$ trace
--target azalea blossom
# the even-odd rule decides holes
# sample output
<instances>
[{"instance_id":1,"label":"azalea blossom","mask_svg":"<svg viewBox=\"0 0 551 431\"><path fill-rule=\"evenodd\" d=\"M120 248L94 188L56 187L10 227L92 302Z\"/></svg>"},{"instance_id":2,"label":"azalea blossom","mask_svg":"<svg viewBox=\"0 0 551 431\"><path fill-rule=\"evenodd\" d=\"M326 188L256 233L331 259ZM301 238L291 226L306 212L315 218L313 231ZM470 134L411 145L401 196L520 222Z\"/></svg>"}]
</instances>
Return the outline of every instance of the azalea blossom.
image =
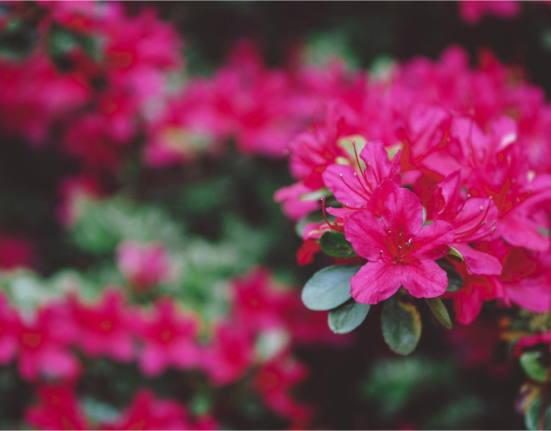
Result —
<instances>
[{"instance_id":1,"label":"azalea blossom","mask_svg":"<svg viewBox=\"0 0 551 431\"><path fill-rule=\"evenodd\" d=\"M366 210L356 212L345 221L345 231L346 239L351 242L356 252L369 261L351 280L351 294L357 302L375 304L393 295L402 286L416 297L436 297L444 293L447 287L447 274L433 261L447 254L454 237L454 229L448 222L438 221L423 227L423 212L419 199L407 189L399 189L385 198L380 220L371 212Z\"/></svg>"},{"instance_id":2,"label":"azalea blossom","mask_svg":"<svg viewBox=\"0 0 551 431\"><path fill-rule=\"evenodd\" d=\"M153 243L142 245L131 241L127 241L120 244L117 251L117 262L120 270L124 274L132 288L137 292L143 292L151 289L159 285L173 280L176 274L175 268L171 262L166 249L162 243Z\"/></svg>"},{"instance_id":3,"label":"azalea blossom","mask_svg":"<svg viewBox=\"0 0 551 431\"><path fill-rule=\"evenodd\" d=\"M138 320L135 330L141 341L142 349L139 358L140 367L144 374L150 376L156 376L160 374L167 368L172 366L181 369L187 369L199 366L201 355L196 339L198 332L198 322L196 318L181 312L169 298L163 298L155 303L155 311L153 315L142 314Z\"/></svg>"}]
</instances>

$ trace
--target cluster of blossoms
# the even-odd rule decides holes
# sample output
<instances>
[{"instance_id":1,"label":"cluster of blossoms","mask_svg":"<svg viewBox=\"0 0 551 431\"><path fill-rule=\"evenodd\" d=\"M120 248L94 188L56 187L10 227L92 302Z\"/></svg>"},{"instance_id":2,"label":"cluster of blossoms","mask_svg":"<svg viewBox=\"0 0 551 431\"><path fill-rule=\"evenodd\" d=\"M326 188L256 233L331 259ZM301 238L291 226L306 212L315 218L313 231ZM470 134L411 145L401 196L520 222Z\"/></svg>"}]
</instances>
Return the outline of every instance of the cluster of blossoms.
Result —
<instances>
[{"instance_id":1,"label":"cluster of blossoms","mask_svg":"<svg viewBox=\"0 0 551 431\"><path fill-rule=\"evenodd\" d=\"M551 112L542 90L524 82L520 71L503 66L488 52L482 52L479 68L469 69L467 55L460 48L449 48L436 63L420 58L395 67L383 78L371 78L352 101L346 93L340 101L329 106L324 118L294 139L290 146L290 171L299 182L276 193L276 200L282 202L284 212L294 220L304 219L304 244L298 254L300 264L308 263L323 246L323 237L327 231L341 231L356 255L351 261L365 264L350 281L352 296L357 303L376 304L394 295L402 285L415 298L452 298L458 322L470 324L480 312L483 302L494 300L505 306L517 305L526 310L541 313L551 309L550 267L548 263L551 192L550 140ZM311 212L320 210L319 196L323 196L323 210L335 217L333 221L312 222ZM460 289L451 289L450 274L459 275L463 282ZM331 207L325 208L325 199L331 199Z\"/></svg>"},{"instance_id":2,"label":"cluster of blossoms","mask_svg":"<svg viewBox=\"0 0 551 431\"><path fill-rule=\"evenodd\" d=\"M87 418L71 386L57 386L53 384L46 384L38 389L39 404L28 409L26 416L27 423L37 429L46 429L85 430L90 429L113 430L162 429L187 430L202 430L217 429L217 425L211 417L206 416L193 419L182 405L175 401L156 398L152 392L146 389L137 392L126 410L115 419L107 422L94 423Z\"/></svg>"},{"instance_id":3,"label":"cluster of blossoms","mask_svg":"<svg viewBox=\"0 0 551 431\"><path fill-rule=\"evenodd\" d=\"M97 303L82 301L75 292L69 292L65 298L45 304L32 316L25 315L11 306L5 296L0 296L0 365L16 362L20 376L38 385L39 405L28 410L25 420L34 427L44 429L68 429L69 424L76 429L87 429L91 426L78 407L75 385L84 371L78 356L82 355L89 360L107 358L118 363L135 363L146 378L157 378L169 369L201 372L215 388L243 381L260 397L269 409L299 427L305 426L312 414L311 408L296 401L291 394L294 387L306 378L306 368L292 357L293 345L332 340L325 322L303 308L296 291L275 284L267 270L257 269L231 283L228 314L202 329L197 316L180 308L171 297L161 297L149 307L133 306L120 288L106 288ZM156 400L147 390L135 394L131 407L113 424L93 424L104 429L131 429L136 423L139 429L189 429L217 427L213 419L207 416L191 421L187 412L175 401ZM55 385L44 383L44 379L59 381Z\"/></svg>"},{"instance_id":4,"label":"cluster of blossoms","mask_svg":"<svg viewBox=\"0 0 551 431\"><path fill-rule=\"evenodd\" d=\"M281 158L290 140L313 119L320 106L346 91L354 91L361 82L347 83L343 63L337 60L327 68L312 67L297 59L286 69L268 68L255 48L246 42L237 45L224 64L210 77L187 76L183 54L184 43L172 25L159 19L153 9L141 8L138 13L129 13L124 5L116 2L16 2L5 4L0 18L0 31L7 37L21 37L32 41L23 58L1 58L0 63L0 126L7 135L22 139L35 150L52 149L76 163L78 173L61 180L59 188L63 204L59 210L61 221L72 222L66 207L77 192L100 195L111 189L109 180L124 167L128 160L140 160L143 167L156 169L193 162L200 154L219 154L232 139L242 153Z\"/></svg>"},{"instance_id":5,"label":"cluster of blossoms","mask_svg":"<svg viewBox=\"0 0 551 431\"><path fill-rule=\"evenodd\" d=\"M460 15L463 20L469 24L478 24L486 15L495 17L501 19L511 19L517 17L521 11L521 1L513 0L495 0L491 1L469 0L460 0L459 5ZM535 0L536 3L542 3L548 6L551 4L548 0Z\"/></svg>"}]
</instances>

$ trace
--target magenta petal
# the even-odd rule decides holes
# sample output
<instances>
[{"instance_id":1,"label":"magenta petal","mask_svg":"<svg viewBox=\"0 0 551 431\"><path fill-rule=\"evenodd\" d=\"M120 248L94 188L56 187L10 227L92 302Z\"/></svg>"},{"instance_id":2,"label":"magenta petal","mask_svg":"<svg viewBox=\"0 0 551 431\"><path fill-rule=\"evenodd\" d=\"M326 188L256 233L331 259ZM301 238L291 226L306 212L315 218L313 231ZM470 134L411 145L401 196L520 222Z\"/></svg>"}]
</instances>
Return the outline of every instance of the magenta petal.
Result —
<instances>
[{"instance_id":1,"label":"magenta petal","mask_svg":"<svg viewBox=\"0 0 551 431\"><path fill-rule=\"evenodd\" d=\"M458 215L453 222L456 233L457 242L473 242L485 238L491 233L494 226L494 222L498 220L498 210L496 206L491 200L483 198L472 198L467 201Z\"/></svg>"},{"instance_id":2,"label":"magenta petal","mask_svg":"<svg viewBox=\"0 0 551 431\"><path fill-rule=\"evenodd\" d=\"M151 377L157 376L161 374L166 367L166 359L163 351L152 343L147 345L140 358L140 366L141 370L146 376Z\"/></svg>"},{"instance_id":3,"label":"magenta petal","mask_svg":"<svg viewBox=\"0 0 551 431\"><path fill-rule=\"evenodd\" d=\"M359 272L351 279L351 293L356 302L367 304L375 304L388 298L398 291L401 285L401 275L403 266L399 265L388 265L381 261L369 262L361 268Z\"/></svg>"},{"instance_id":4,"label":"magenta petal","mask_svg":"<svg viewBox=\"0 0 551 431\"><path fill-rule=\"evenodd\" d=\"M414 261L409 264L402 266L402 275L401 279L403 287L411 293L415 298L430 298L442 295L446 290L448 283L447 275L445 271L438 266L434 261Z\"/></svg>"},{"instance_id":5,"label":"magenta petal","mask_svg":"<svg viewBox=\"0 0 551 431\"><path fill-rule=\"evenodd\" d=\"M349 216L357 211L357 210L346 208L339 208L327 207L326 209L327 213L336 217L345 219L349 217Z\"/></svg>"},{"instance_id":6,"label":"magenta petal","mask_svg":"<svg viewBox=\"0 0 551 431\"><path fill-rule=\"evenodd\" d=\"M360 157L366 164L365 176L367 181L373 189L385 179L389 179L400 184L399 171L399 157L396 163L390 161L388 153L381 141L368 141L360 153Z\"/></svg>"},{"instance_id":7,"label":"magenta petal","mask_svg":"<svg viewBox=\"0 0 551 431\"><path fill-rule=\"evenodd\" d=\"M447 254L450 246L454 239L454 229L449 223L442 221L437 221L432 224L427 226L424 226L414 238L413 243L414 248L409 256L419 259L424 259L435 260Z\"/></svg>"},{"instance_id":8,"label":"magenta petal","mask_svg":"<svg viewBox=\"0 0 551 431\"><path fill-rule=\"evenodd\" d=\"M511 301L523 308L536 313L543 313L549 311L551 308L551 287L543 283L538 279L533 280L527 279L515 284L507 283L506 286L507 293Z\"/></svg>"},{"instance_id":9,"label":"magenta petal","mask_svg":"<svg viewBox=\"0 0 551 431\"><path fill-rule=\"evenodd\" d=\"M502 270L502 265L498 259L491 255L474 249L466 244L452 244L452 246L460 252L464 258L467 266L467 271L470 273L480 275L500 275Z\"/></svg>"},{"instance_id":10,"label":"magenta petal","mask_svg":"<svg viewBox=\"0 0 551 431\"><path fill-rule=\"evenodd\" d=\"M460 289L454 296L453 306L456 313L456 320L463 325L468 325L472 323L481 311L483 302L478 290L473 289L469 291L465 289Z\"/></svg>"},{"instance_id":11,"label":"magenta petal","mask_svg":"<svg viewBox=\"0 0 551 431\"><path fill-rule=\"evenodd\" d=\"M358 255L372 261L379 259L381 256L381 251L383 251L383 257L390 259L392 258L388 251L388 247L386 241L386 236L382 221L370 212L365 210L361 210L350 216L344 223L345 235L346 239L350 242Z\"/></svg>"},{"instance_id":12,"label":"magenta petal","mask_svg":"<svg viewBox=\"0 0 551 431\"><path fill-rule=\"evenodd\" d=\"M388 180L384 180L380 185L376 187L366 207L370 211L377 215L381 214L384 208L384 203L390 194L396 191L398 187L395 182Z\"/></svg>"},{"instance_id":13,"label":"magenta petal","mask_svg":"<svg viewBox=\"0 0 551 431\"><path fill-rule=\"evenodd\" d=\"M416 235L419 231L423 223L423 216L422 207L419 198L413 193L407 189L403 188L399 188L393 193L388 196L384 203L384 210L382 214L382 218L387 229L391 231L400 232L407 238Z\"/></svg>"},{"instance_id":14,"label":"magenta petal","mask_svg":"<svg viewBox=\"0 0 551 431\"><path fill-rule=\"evenodd\" d=\"M532 250L539 251L544 251L548 249L550 244L549 239L539 232L538 228L534 222L527 216L518 211L513 210L505 214L503 218L498 222L497 227L499 233L509 244L519 247L525 247Z\"/></svg>"},{"instance_id":15,"label":"magenta petal","mask_svg":"<svg viewBox=\"0 0 551 431\"><path fill-rule=\"evenodd\" d=\"M363 178L358 177L355 169L348 165L334 164L326 168L323 174L323 180L328 189L332 191L338 201L345 205L358 208L364 207L372 192L366 189Z\"/></svg>"}]
</instances>

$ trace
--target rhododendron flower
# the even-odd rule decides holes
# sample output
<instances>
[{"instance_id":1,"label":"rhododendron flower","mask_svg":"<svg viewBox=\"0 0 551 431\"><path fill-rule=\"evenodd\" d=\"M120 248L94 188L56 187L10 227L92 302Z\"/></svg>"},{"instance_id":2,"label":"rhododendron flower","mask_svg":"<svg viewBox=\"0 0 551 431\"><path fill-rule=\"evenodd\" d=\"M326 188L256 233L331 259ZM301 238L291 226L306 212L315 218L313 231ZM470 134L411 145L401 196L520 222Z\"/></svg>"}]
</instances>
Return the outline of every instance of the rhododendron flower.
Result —
<instances>
[{"instance_id":1,"label":"rhododendron flower","mask_svg":"<svg viewBox=\"0 0 551 431\"><path fill-rule=\"evenodd\" d=\"M215 325L211 344L205 347L203 354L203 360L200 364L215 385L224 385L230 383L243 376L247 369L251 364L254 358L253 340L248 329L229 321L222 321Z\"/></svg>"},{"instance_id":2,"label":"rhododendron flower","mask_svg":"<svg viewBox=\"0 0 551 431\"><path fill-rule=\"evenodd\" d=\"M476 319L482 308L483 302L498 298L503 298L503 288L496 277L473 274L468 268L465 262L463 265L455 262L450 262L463 280L463 286L458 291L454 292L446 293L444 297L452 297L457 321L463 325L469 325Z\"/></svg>"},{"instance_id":3,"label":"rhododendron flower","mask_svg":"<svg viewBox=\"0 0 551 431\"><path fill-rule=\"evenodd\" d=\"M318 208L319 208L319 204L317 200L311 199L307 199L306 196L313 191L301 183L297 183L291 186L279 189L274 195L274 200L277 202L282 204L282 209L285 215L286 215L291 219L296 221Z\"/></svg>"},{"instance_id":4,"label":"rhododendron flower","mask_svg":"<svg viewBox=\"0 0 551 431\"><path fill-rule=\"evenodd\" d=\"M156 302L154 315L141 315L135 330L141 341L143 349L139 357L140 368L146 376L156 376L162 373L168 366L183 369L198 365L201 359L196 340L198 333L198 322L196 318L181 313L174 302L166 297Z\"/></svg>"},{"instance_id":5,"label":"rhododendron flower","mask_svg":"<svg viewBox=\"0 0 551 431\"><path fill-rule=\"evenodd\" d=\"M489 245L496 256L500 257L503 265L503 270L499 278L504 288L504 300L507 304L510 301L528 310L538 313L543 313L551 310L551 252L539 253L520 248L507 246L502 241L494 241Z\"/></svg>"},{"instance_id":6,"label":"rhododendron flower","mask_svg":"<svg viewBox=\"0 0 551 431\"><path fill-rule=\"evenodd\" d=\"M517 16L520 10L520 3L515 0L480 1L474 0L460 0L459 4L461 16L465 21L471 24L476 24L485 15L491 15L502 18L511 18Z\"/></svg>"},{"instance_id":7,"label":"rhododendron flower","mask_svg":"<svg viewBox=\"0 0 551 431\"><path fill-rule=\"evenodd\" d=\"M77 334L64 309L58 304L53 304L39 310L36 316L31 322L24 322L22 327L18 334L18 352L18 368L22 377L28 380L35 380L41 376L70 379L76 377L81 369L76 357L69 351L69 346Z\"/></svg>"},{"instance_id":8,"label":"rhododendron flower","mask_svg":"<svg viewBox=\"0 0 551 431\"><path fill-rule=\"evenodd\" d=\"M298 421L306 421L312 415L312 410L306 406L298 403L292 398L290 393L293 387L302 381L306 378L307 372L304 366L287 356L280 355L260 367L254 379L254 384L256 389L269 407L283 416Z\"/></svg>"},{"instance_id":9,"label":"rhododendron flower","mask_svg":"<svg viewBox=\"0 0 551 431\"><path fill-rule=\"evenodd\" d=\"M401 151L398 151L391 163L387 152L380 141L367 141L359 155L356 146L356 141L352 143L355 156L352 166L343 164L334 164L327 167L323 174L323 180L325 184L334 194L337 200L345 205L345 210L353 211L366 208L371 197L375 194L377 189L384 181L388 181L397 187L400 187L400 169ZM341 211L327 210L334 215L342 215Z\"/></svg>"},{"instance_id":10,"label":"rhododendron flower","mask_svg":"<svg viewBox=\"0 0 551 431\"><path fill-rule=\"evenodd\" d=\"M134 355L134 349L132 335L133 319L121 290L115 289L106 289L99 302L95 304L89 304L81 303L75 295L69 296L67 304L71 319L78 336L75 340L75 344L82 349L85 354L91 357L99 357L104 356L120 361L129 361Z\"/></svg>"},{"instance_id":11,"label":"rhododendron flower","mask_svg":"<svg viewBox=\"0 0 551 431\"><path fill-rule=\"evenodd\" d=\"M189 420L187 411L182 407L180 403L172 400L157 399L151 391L143 389L136 393L129 407L122 414L120 418L111 423L103 424L102 429L121 430L189 430L196 429L194 424Z\"/></svg>"},{"instance_id":12,"label":"rhododendron flower","mask_svg":"<svg viewBox=\"0 0 551 431\"><path fill-rule=\"evenodd\" d=\"M145 291L164 283L171 281L175 275L175 269L171 262L165 247L162 243L152 243L143 245L130 241L126 241L119 245L117 252L117 262L120 270L125 276L133 289L139 292Z\"/></svg>"},{"instance_id":13,"label":"rhododendron flower","mask_svg":"<svg viewBox=\"0 0 551 431\"><path fill-rule=\"evenodd\" d=\"M428 216L434 219L447 221L455 228L455 236L452 246L460 252L464 258L467 265L467 272L482 275L500 275L502 268L501 264L497 258L487 253L482 252L468 245L486 237L496 230L495 224L499 213L492 199L473 198L469 195L463 197L461 193L461 177L459 171L455 171L444 179L438 186L431 200L428 210Z\"/></svg>"},{"instance_id":14,"label":"rhododendron flower","mask_svg":"<svg viewBox=\"0 0 551 431\"><path fill-rule=\"evenodd\" d=\"M32 428L46 430L50 429L67 430L87 430L92 428L80 407L73 388L66 386L45 385L38 388L37 392L39 400L38 404L28 409L25 414L25 420Z\"/></svg>"},{"instance_id":15,"label":"rhododendron flower","mask_svg":"<svg viewBox=\"0 0 551 431\"><path fill-rule=\"evenodd\" d=\"M399 189L386 197L380 220L370 211L358 211L345 221L345 235L359 255L369 260L351 280L351 293L356 301L362 303L375 304L393 295L402 286L415 297L436 297L444 293L447 287L447 275L434 261L448 253L450 245L453 241L454 235L453 227L449 223L442 221L436 221L430 225L422 227L423 221L423 212L419 199L407 189Z\"/></svg>"},{"instance_id":16,"label":"rhododendron flower","mask_svg":"<svg viewBox=\"0 0 551 431\"><path fill-rule=\"evenodd\" d=\"M276 285L272 279L270 274L266 269L258 268L248 273L245 277L237 278L233 283L233 287L232 291L233 295L233 314L237 320L246 328L256 331L271 329L284 326L285 313L284 308L290 295L294 295L292 291L286 291Z\"/></svg>"}]
</instances>

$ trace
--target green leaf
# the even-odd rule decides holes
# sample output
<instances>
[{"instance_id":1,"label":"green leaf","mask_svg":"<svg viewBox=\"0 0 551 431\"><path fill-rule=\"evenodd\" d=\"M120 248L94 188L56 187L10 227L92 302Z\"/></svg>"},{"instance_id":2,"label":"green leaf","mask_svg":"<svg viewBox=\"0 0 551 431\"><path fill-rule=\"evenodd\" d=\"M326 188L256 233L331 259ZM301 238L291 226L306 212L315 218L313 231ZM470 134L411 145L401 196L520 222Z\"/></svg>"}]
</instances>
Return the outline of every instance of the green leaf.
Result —
<instances>
[{"instance_id":1,"label":"green leaf","mask_svg":"<svg viewBox=\"0 0 551 431\"><path fill-rule=\"evenodd\" d=\"M452 247L450 247L450 252L449 250L448 255L451 259L460 263L464 262L464 259L461 253L456 249Z\"/></svg>"},{"instance_id":2,"label":"green leaf","mask_svg":"<svg viewBox=\"0 0 551 431\"><path fill-rule=\"evenodd\" d=\"M351 244L346 239L343 233L336 231L328 231L323 234L320 239L320 245L323 252L328 255L332 257L341 258L349 258L358 257Z\"/></svg>"},{"instance_id":3,"label":"green leaf","mask_svg":"<svg viewBox=\"0 0 551 431\"><path fill-rule=\"evenodd\" d=\"M319 271L307 282L302 291L302 300L305 306L312 310L330 310L339 306L351 298L350 289L350 280L360 269L362 265L335 265L323 269Z\"/></svg>"},{"instance_id":4,"label":"green leaf","mask_svg":"<svg viewBox=\"0 0 551 431\"><path fill-rule=\"evenodd\" d=\"M543 383L546 379L547 375L547 369L539 362L539 358L543 355L540 352L535 351L531 352L527 352L522 355L520 359L520 364L527 376L533 380L537 382Z\"/></svg>"},{"instance_id":5,"label":"green leaf","mask_svg":"<svg viewBox=\"0 0 551 431\"><path fill-rule=\"evenodd\" d=\"M448 292L455 292L462 288L464 282L463 279L450 262L445 259L440 259L436 262L442 269L446 271L448 280L448 286L446 290Z\"/></svg>"},{"instance_id":6,"label":"green leaf","mask_svg":"<svg viewBox=\"0 0 551 431\"><path fill-rule=\"evenodd\" d=\"M353 302L344 304L328 313L328 323L330 328L334 333L341 334L348 333L357 328L366 318L370 308L370 304L360 304L362 303Z\"/></svg>"},{"instance_id":7,"label":"green leaf","mask_svg":"<svg viewBox=\"0 0 551 431\"><path fill-rule=\"evenodd\" d=\"M405 302L396 295L395 295L385 301L381 318L382 320L382 330L385 341L394 352L403 355L408 355L415 349L419 341L422 327L420 314L414 304Z\"/></svg>"},{"instance_id":8,"label":"green leaf","mask_svg":"<svg viewBox=\"0 0 551 431\"><path fill-rule=\"evenodd\" d=\"M549 406L546 407L545 416L543 427L541 427L541 420L542 410L541 399L542 398L538 397L530 404L525 413L525 425L528 430L540 430L538 429L551 430L551 407Z\"/></svg>"},{"instance_id":9,"label":"green leaf","mask_svg":"<svg viewBox=\"0 0 551 431\"><path fill-rule=\"evenodd\" d=\"M442 325L448 329L452 329L452 323L448 312L445 306L440 298L437 297L433 298L424 298L432 312L436 318Z\"/></svg>"},{"instance_id":10,"label":"green leaf","mask_svg":"<svg viewBox=\"0 0 551 431\"><path fill-rule=\"evenodd\" d=\"M63 57L75 48L80 48L93 59L97 61L100 59L101 54L99 40L91 36L74 32L64 27L57 25L53 25L50 30L48 42L49 53L51 57L56 58Z\"/></svg>"}]
</instances>

